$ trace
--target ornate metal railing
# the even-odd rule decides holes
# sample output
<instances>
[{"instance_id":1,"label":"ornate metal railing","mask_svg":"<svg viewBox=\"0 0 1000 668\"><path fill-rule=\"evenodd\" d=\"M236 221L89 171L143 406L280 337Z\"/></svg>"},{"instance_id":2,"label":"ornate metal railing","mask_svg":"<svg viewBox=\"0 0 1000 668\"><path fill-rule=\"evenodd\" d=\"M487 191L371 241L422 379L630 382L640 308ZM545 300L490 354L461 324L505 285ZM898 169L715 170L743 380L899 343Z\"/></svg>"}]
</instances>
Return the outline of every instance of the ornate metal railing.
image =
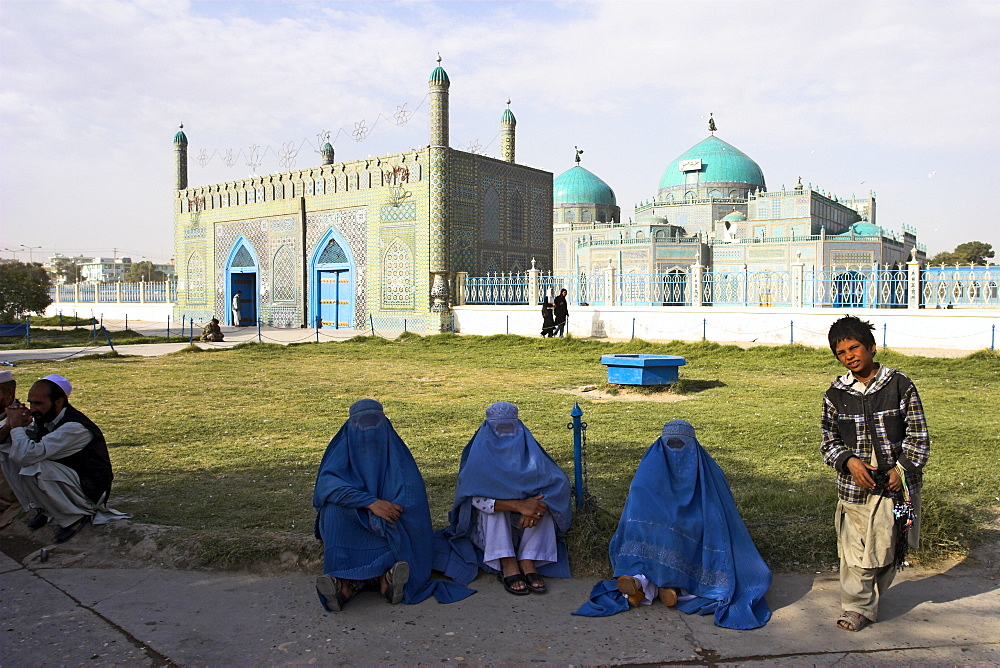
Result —
<instances>
[{"instance_id":1,"label":"ornate metal railing","mask_svg":"<svg viewBox=\"0 0 1000 668\"><path fill-rule=\"evenodd\" d=\"M471 277L466 280L466 304L528 304L528 274L506 274L498 273L481 277Z\"/></svg>"},{"instance_id":2,"label":"ornate metal railing","mask_svg":"<svg viewBox=\"0 0 1000 668\"><path fill-rule=\"evenodd\" d=\"M921 303L928 308L949 308L955 306L1000 306L1000 267L940 267L923 269L921 277Z\"/></svg>"},{"instance_id":3,"label":"ornate metal railing","mask_svg":"<svg viewBox=\"0 0 1000 668\"><path fill-rule=\"evenodd\" d=\"M49 295L54 303L174 303L177 299L177 282L146 282L144 283L84 283L53 286L49 288Z\"/></svg>"},{"instance_id":4,"label":"ornate metal railing","mask_svg":"<svg viewBox=\"0 0 1000 668\"><path fill-rule=\"evenodd\" d=\"M871 270L846 268L829 270L815 270L805 272L803 283L803 306L825 307L892 308L906 307L908 300L908 274L906 269L885 269Z\"/></svg>"}]
</instances>

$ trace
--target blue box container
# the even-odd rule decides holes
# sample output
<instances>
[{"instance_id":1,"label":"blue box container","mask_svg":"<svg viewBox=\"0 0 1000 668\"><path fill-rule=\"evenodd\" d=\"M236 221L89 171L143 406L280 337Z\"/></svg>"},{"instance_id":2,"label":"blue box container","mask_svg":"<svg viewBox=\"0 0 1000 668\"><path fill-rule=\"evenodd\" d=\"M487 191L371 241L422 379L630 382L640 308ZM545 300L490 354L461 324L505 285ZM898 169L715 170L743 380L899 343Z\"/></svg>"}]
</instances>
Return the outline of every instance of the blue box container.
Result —
<instances>
[{"instance_id":1,"label":"blue box container","mask_svg":"<svg viewBox=\"0 0 1000 668\"><path fill-rule=\"evenodd\" d=\"M686 359L682 356L638 354L613 354L602 355L601 362L607 366L607 382L611 384L630 385L668 385L678 381L678 373L679 367L686 364Z\"/></svg>"}]
</instances>

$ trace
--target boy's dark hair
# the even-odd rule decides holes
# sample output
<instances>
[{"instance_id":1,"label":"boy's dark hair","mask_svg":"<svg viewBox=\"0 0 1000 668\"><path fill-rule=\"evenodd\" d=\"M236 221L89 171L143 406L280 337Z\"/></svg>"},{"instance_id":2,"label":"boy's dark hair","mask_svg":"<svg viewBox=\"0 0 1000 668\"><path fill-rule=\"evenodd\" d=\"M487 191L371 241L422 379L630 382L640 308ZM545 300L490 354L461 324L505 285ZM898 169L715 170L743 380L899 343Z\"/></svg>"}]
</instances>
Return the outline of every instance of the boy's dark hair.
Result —
<instances>
[{"instance_id":1,"label":"boy's dark hair","mask_svg":"<svg viewBox=\"0 0 1000 668\"><path fill-rule=\"evenodd\" d=\"M864 321L854 316L848 315L837 320L831 325L828 335L829 344L832 352L836 355L836 346L841 342L848 339L857 340L867 348L872 348L876 343L873 333L874 325L868 321Z\"/></svg>"}]
</instances>

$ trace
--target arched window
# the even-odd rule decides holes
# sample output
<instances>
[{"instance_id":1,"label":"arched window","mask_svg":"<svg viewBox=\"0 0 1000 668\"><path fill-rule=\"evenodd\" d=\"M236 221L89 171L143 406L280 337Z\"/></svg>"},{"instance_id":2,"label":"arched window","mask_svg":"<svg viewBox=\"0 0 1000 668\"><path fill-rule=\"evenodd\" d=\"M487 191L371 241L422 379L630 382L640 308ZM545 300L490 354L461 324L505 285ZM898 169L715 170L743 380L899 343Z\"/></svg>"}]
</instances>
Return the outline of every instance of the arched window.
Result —
<instances>
[{"instance_id":1,"label":"arched window","mask_svg":"<svg viewBox=\"0 0 1000 668\"><path fill-rule=\"evenodd\" d=\"M294 301L296 296L295 291L295 278L296 265L294 253L289 245L285 244L281 246L275 254L273 260L272 269L273 301Z\"/></svg>"},{"instance_id":2,"label":"arched window","mask_svg":"<svg viewBox=\"0 0 1000 668\"><path fill-rule=\"evenodd\" d=\"M686 201L690 202L695 200L697 194L693 191L687 191L684 196Z\"/></svg>"},{"instance_id":3,"label":"arched window","mask_svg":"<svg viewBox=\"0 0 1000 668\"><path fill-rule=\"evenodd\" d=\"M199 252L194 252L189 256L186 269L188 286L187 291L187 301L190 303L204 303L206 299L205 271L204 260Z\"/></svg>"},{"instance_id":4,"label":"arched window","mask_svg":"<svg viewBox=\"0 0 1000 668\"><path fill-rule=\"evenodd\" d=\"M571 223L575 222L575 212L571 209L566 209L564 213L564 222Z\"/></svg>"},{"instance_id":5,"label":"arched window","mask_svg":"<svg viewBox=\"0 0 1000 668\"><path fill-rule=\"evenodd\" d=\"M484 221L483 234L485 241L500 241L500 202L499 195L495 188L489 187L486 191L484 198Z\"/></svg>"},{"instance_id":6,"label":"arched window","mask_svg":"<svg viewBox=\"0 0 1000 668\"><path fill-rule=\"evenodd\" d=\"M586 208L581 210L581 219L580 217L581 222L592 222L592 209Z\"/></svg>"},{"instance_id":7,"label":"arched window","mask_svg":"<svg viewBox=\"0 0 1000 668\"><path fill-rule=\"evenodd\" d=\"M399 239L395 239L388 247L383 257L382 303L384 308L410 309L413 305L413 256L408 246Z\"/></svg>"},{"instance_id":8,"label":"arched window","mask_svg":"<svg viewBox=\"0 0 1000 668\"><path fill-rule=\"evenodd\" d=\"M559 240L556 245L556 266L560 268L566 268L568 261L568 243L564 240Z\"/></svg>"},{"instance_id":9,"label":"arched window","mask_svg":"<svg viewBox=\"0 0 1000 668\"><path fill-rule=\"evenodd\" d=\"M510 238L511 242L519 244L524 242L525 221L524 216L524 204L523 199L520 193L515 191L511 197L510 214Z\"/></svg>"}]
</instances>

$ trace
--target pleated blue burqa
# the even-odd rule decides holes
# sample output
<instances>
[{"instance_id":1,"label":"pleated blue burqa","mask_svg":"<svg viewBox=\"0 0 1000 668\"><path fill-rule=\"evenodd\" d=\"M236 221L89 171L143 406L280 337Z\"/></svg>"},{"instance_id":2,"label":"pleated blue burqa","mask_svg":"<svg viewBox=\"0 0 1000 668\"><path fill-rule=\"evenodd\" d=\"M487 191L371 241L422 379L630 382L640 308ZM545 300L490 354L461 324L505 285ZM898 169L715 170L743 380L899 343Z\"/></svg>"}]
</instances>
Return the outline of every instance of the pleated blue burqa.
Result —
<instances>
[{"instance_id":1,"label":"pleated blue burqa","mask_svg":"<svg viewBox=\"0 0 1000 668\"><path fill-rule=\"evenodd\" d=\"M686 613L713 614L718 626L736 629L750 629L762 626L769 620L771 612L764 597L771 581L771 573L756 548L740 515L723 471L697 441L694 428L684 420L674 420L665 425L662 435L645 453L634 476L618 526L608 548L614 576L642 574L659 587L672 587L685 590L694 598L679 601L676 607ZM616 581L602 581L593 588L590 600L574 614L592 616L606 616L629 609L627 599L617 591Z\"/></svg>"},{"instance_id":2,"label":"pleated blue burqa","mask_svg":"<svg viewBox=\"0 0 1000 668\"><path fill-rule=\"evenodd\" d=\"M448 603L462 599L475 592L457 583L430 580L433 557L433 535L428 503L423 479L410 452L385 415L379 402L367 398L351 406L348 419L330 443L322 459L315 486L313 503L317 511L315 534L324 544L324 572L330 576L355 580L364 580L380 576L398 560L409 563L410 577L404 588L404 603L418 603L433 594L439 602ZM397 504L404 508L400 518L392 525L365 508L378 499Z\"/></svg>"},{"instance_id":3,"label":"pleated blue burqa","mask_svg":"<svg viewBox=\"0 0 1000 668\"><path fill-rule=\"evenodd\" d=\"M538 566L539 574L548 577L570 577L568 557L563 536L570 526L572 518L571 488L568 476L545 451L518 417L518 408L509 402L496 402L486 409L486 418L462 452L454 503L449 515L450 526L436 532L434 567L459 583L468 584L476 577L480 568L490 572L496 572L483 563L483 552L472 543L471 536L476 527L476 510L471 503L474 496L501 500L524 499L541 495L555 523L558 549L558 561Z\"/></svg>"}]
</instances>

